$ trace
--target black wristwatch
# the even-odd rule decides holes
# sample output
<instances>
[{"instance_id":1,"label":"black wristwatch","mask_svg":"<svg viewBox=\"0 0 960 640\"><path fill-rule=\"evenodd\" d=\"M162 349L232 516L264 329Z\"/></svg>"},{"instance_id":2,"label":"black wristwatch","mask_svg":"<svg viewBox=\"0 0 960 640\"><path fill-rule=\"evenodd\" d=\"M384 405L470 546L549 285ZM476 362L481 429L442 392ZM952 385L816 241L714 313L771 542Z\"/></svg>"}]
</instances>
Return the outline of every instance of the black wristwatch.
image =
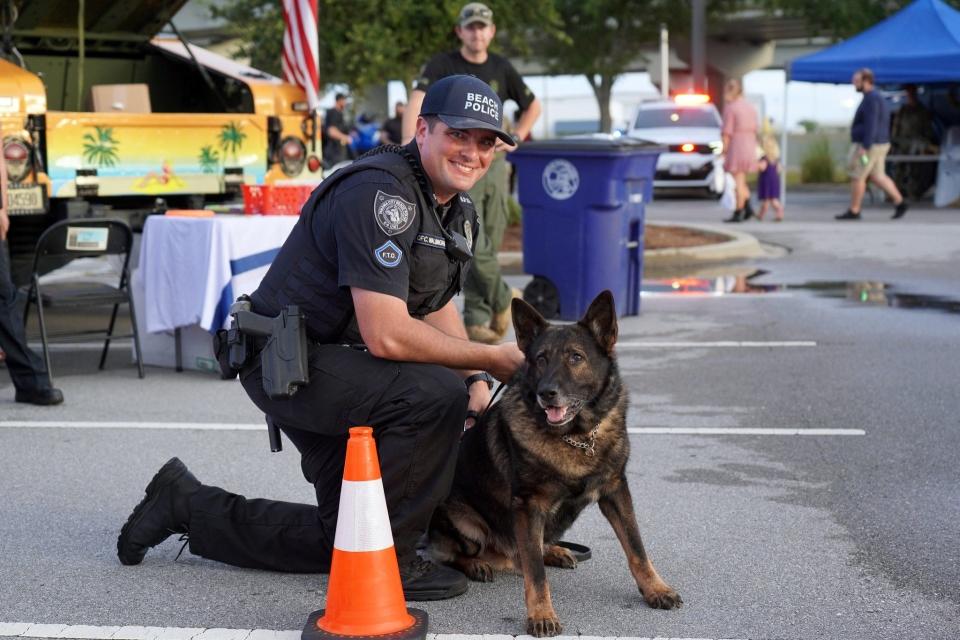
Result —
<instances>
[{"instance_id":1,"label":"black wristwatch","mask_svg":"<svg viewBox=\"0 0 960 640\"><path fill-rule=\"evenodd\" d=\"M491 390L494 384L494 379L488 372L478 372L480 373L473 374L464 379L464 385L468 388L478 381L485 381Z\"/></svg>"}]
</instances>

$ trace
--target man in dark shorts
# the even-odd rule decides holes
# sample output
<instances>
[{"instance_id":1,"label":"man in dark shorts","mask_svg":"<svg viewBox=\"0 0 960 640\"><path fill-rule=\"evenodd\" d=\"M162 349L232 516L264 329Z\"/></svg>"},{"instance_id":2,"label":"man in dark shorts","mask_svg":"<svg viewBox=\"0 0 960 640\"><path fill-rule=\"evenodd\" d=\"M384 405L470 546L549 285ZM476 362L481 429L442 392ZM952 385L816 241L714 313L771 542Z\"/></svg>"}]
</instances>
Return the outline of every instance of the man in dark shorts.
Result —
<instances>
[{"instance_id":1,"label":"man in dark shorts","mask_svg":"<svg viewBox=\"0 0 960 640\"><path fill-rule=\"evenodd\" d=\"M464 289L464 319L470 339L494 345L501 340L510 327L510 301L519 292L513 291L503 280L497 258L509 217L508 196L508 173L505 157L506 145L498 142L497 157L487 173L470 192L481 222L481 229L473 264ZM483 3L473 2L462 7L455 30L462 43L460 49L435 55L424 67L412 92L404 119L404 140L411 138L424 96L429 86L444 77L455 74L475 75L492 87L502 101L514 100L523 114L514 127L515 140L525 140L541 112L541 104L508 60L488 50L496 32L492 11Z\"/></svg>"}]
</instances>

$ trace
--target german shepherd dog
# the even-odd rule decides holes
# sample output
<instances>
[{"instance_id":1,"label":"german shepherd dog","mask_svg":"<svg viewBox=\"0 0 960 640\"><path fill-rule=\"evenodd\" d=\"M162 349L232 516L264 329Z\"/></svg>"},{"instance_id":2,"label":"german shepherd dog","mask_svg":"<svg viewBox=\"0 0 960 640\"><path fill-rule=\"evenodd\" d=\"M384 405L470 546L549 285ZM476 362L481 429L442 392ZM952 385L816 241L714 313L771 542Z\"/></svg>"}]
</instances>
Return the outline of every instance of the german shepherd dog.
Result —
<instances>
[{"instance_id":1,"label":"german shepherd dog","mask_svg":"<svg viewBox=\"0 0 960 640\"><path fill-rule=\"evenodd\" d=\"M473 581L491 581L495 570L522 570L527 614L526 633L538 637L559 635L563 628L553 608L544 565L573 569L578 562L570 550L555 544L585 508L597 502L623 547L632 574L645 601L653 608L670 609L682 605L681 596L661 579L644 550L625 473L629 450L626 421L628 395L620 377L614 354L618 328L613 295L605 290L591 304L584 317L574 325L550 325L532 306L516 298L511 304L518 345L527 358L502 397L462 439L451 495L434 513L429 532L430 548L435 558L464 572Z\"/></svg>"}]
</instances>

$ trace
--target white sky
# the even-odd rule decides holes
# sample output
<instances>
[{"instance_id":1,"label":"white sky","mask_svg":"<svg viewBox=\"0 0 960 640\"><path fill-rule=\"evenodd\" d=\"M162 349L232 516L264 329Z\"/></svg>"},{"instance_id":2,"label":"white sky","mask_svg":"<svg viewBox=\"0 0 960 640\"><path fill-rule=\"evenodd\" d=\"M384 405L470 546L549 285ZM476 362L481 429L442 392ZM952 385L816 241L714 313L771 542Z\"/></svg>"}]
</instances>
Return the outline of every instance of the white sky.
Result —
<instances>
[{"instance_id":1,"label":"white sky","mask_svg":"<svg viewBox=\"0 0 960 640\"><path fill-rule=\"evenodd\" d=\"M557 121L572 120L595 120L599 118L599 111L587 80L581 76L526 76L525 81L544 104L544 113L534 130L535 137L544 137ZM839 85L798 82L791 82L788 95L789 107L787 118L790 129L797 129L800 120L812 120L824 125L849 126L860 97L849 84ZM615 126L623 126L632 116L640 101L658 96L658 92L646 73L629 73L620 77L613 88L612 113ZM784 72L779 70L758 70L744 76L745 92L753 99L762 99L765 114L778 125L783 119L784 93ZM390 82L388 89L388 105L406 98L402 83ZM322 100L323 107L333 105L333 88ZM508 105L507 115L512 115L513 107Z\"/></svg>"}]
</instances>

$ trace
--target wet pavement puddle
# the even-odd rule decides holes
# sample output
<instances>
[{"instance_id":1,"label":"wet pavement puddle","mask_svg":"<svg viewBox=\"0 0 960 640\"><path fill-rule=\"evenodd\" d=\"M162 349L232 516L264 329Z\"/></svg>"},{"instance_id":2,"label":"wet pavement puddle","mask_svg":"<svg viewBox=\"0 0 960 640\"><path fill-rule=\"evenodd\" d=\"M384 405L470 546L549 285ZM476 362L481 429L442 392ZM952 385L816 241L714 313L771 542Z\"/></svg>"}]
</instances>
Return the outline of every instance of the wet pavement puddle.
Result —
<instances>
[{"instance_id":1,"label":"wet pavement puddle","mask_svg":"<svg viewBox=\"0 0 960 640\"><path fill-rule=\"evenodd\" d=\"M683 277L652 279L643 279L640 293L644 297L678 297L785 294L791 292L806 292L821 297L836 299L865 305L913 310L929 310L960 314L960 298L906 292L894 284L874 281L814 281L797 284L773 284L752 282L769 272L760 270L748 275L728 275L713 277Z\"/></svg>"}]
</instances>

